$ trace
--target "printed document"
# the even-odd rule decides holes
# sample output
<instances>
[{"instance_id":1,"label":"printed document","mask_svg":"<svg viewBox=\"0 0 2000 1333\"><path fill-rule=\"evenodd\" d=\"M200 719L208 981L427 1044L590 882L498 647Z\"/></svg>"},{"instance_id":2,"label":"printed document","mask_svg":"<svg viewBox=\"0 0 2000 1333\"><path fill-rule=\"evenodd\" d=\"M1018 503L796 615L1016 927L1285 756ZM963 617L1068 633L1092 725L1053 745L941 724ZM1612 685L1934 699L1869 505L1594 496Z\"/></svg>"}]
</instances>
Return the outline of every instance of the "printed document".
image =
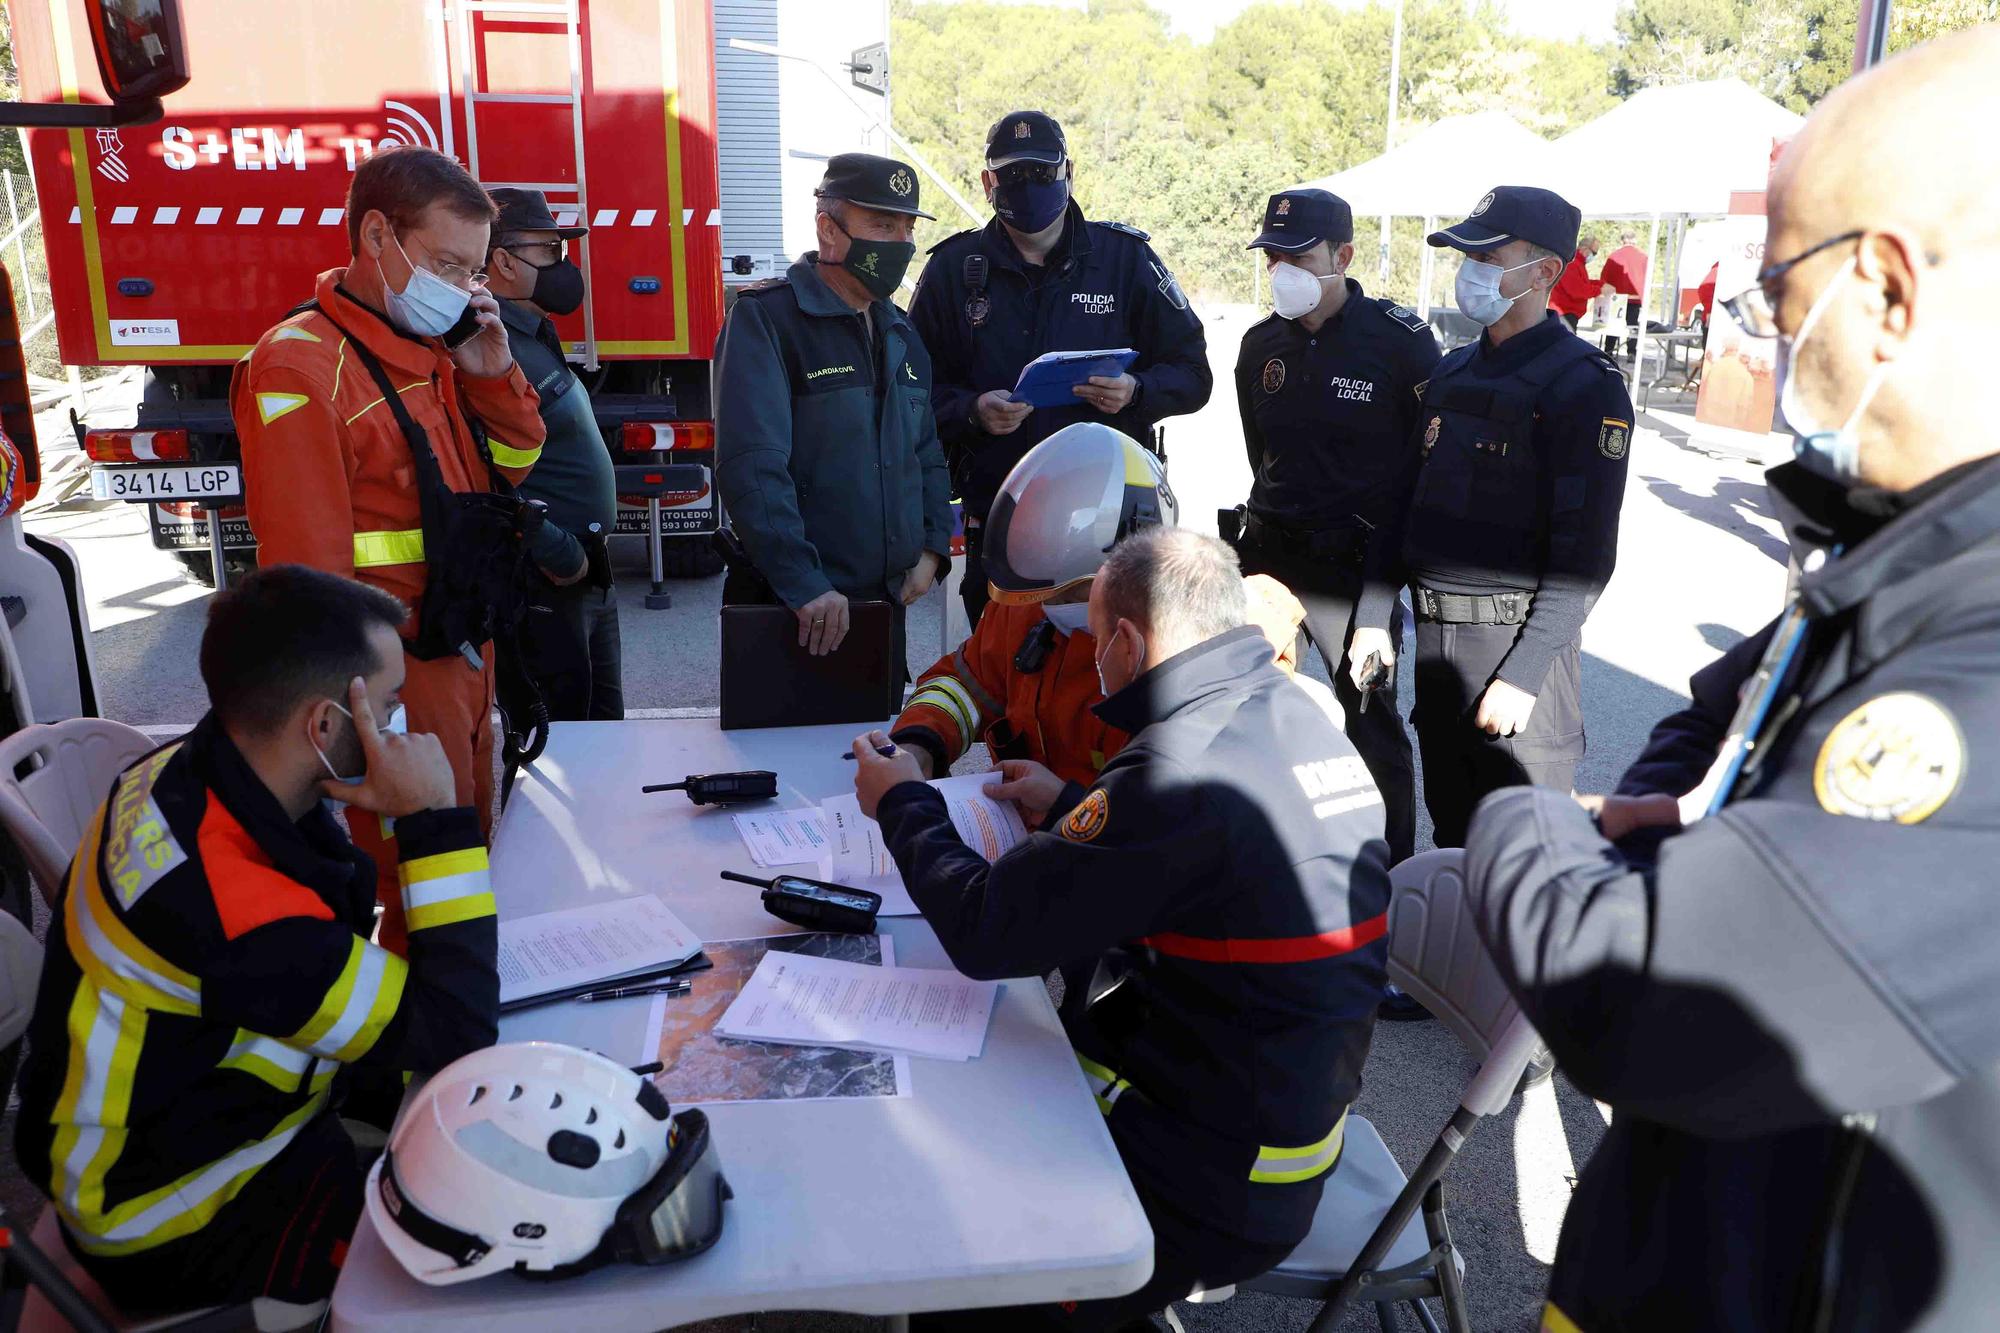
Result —
<instances>
[{"instance_id":1,"label":"printed document","mask_svg":"<svg viewBox=\"0 0 2000 1333\"><path fill-rule=\"evenodd\" d=\"M499 921L497 967L501 1004L665 969L691 958L701 947L701 940L654 895L640 894L591 905Z\"/></svg>"},{"instance_id":2,"label":"printed document","mask_svg":"<svg viewBox=\"0 0 2000 1333\"><path fill-rule=\"evenodd\" d=\"M809 807L768 812L734 814L733 821L754 862L764 868L804 863L817 863L826 851L828 840L824 818L820 810Z\"/></svg>"},{"instance_id":3,"label":"printed document","mask_svg":"<svg viewBox=\"0 0 2000 1333\"><path fill-rule=\"evenodd\" d=\"M884 900L879 915L918 915L877 824L862 814L856 798L850 793L821 802L828 845L820 860L820 879L880 893ZM1013 802L995 802L984 789L1001 781L998 773L979 773L934 780L929 784L945 798L950 817L961 839L990 863L1027 837L1028 833Z\"/></svg>"},{"instance_id":4,"label":"printed document","mask_svg":"<svg viewBox=\"0 0 2000 1333\"><path fill-rule=\"evenodd\" d=\"M953 971L870 965L807 955L767 952L738 996L713 1027L716 1034L740 1040L864 1050L954 1060L970 1060L981 1054L999 983L974 981Z\"/></svg>"}]
</instances>

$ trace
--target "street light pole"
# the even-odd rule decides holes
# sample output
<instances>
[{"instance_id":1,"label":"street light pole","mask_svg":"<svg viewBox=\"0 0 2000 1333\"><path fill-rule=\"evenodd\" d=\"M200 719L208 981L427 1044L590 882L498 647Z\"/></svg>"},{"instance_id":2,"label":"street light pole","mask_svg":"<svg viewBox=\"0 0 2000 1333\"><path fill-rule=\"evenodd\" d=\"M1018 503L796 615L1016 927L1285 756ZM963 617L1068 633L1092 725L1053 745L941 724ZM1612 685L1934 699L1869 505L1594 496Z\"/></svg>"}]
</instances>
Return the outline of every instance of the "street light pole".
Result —
<instances>
[{"instance_id":1,"label":"street light pole","mask_svg":"<svg viewBox=\"0 0 2000 1333\"><path fill-rule=\"evenodd\" d=\"M1403 27L1403 0L1395 0L1388 96L1387 130L1385 152L1394 150L1399 96L1400 72L1400 55ZM1386 286L1390 275L1390 253L1391 217L1386 212L1380 219L1379 264L1379 279Z\"/></svg>"}]
</instances>

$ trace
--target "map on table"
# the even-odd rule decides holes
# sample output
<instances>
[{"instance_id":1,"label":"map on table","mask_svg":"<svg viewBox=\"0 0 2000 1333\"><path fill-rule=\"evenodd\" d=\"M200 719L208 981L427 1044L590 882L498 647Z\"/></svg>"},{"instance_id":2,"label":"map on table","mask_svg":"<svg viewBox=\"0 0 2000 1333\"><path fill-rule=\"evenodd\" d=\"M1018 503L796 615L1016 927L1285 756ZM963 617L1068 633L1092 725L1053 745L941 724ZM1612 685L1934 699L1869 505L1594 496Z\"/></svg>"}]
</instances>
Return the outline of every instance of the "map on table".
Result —
<instances>
[{"instance_id":1,"label":"map on table","mask_svg":"<svg viewBox=\"0 0 2000 1333\"><path fill-rule=\"evenodd\" d=\"M873 1052L740 1041L717 1036L712 1029L769 951L782 951L867 964L894 965L893 939L887 936L816 933L734 941L708 942L701 946L714 967L689 974L693 989L686 996L655 998L654 1021L658 1034L654 1049L663 1069L652 1077L675 1107L718 1102L777 1101L909 1095L908 1058Z\"/></svg>"}]
</instances>

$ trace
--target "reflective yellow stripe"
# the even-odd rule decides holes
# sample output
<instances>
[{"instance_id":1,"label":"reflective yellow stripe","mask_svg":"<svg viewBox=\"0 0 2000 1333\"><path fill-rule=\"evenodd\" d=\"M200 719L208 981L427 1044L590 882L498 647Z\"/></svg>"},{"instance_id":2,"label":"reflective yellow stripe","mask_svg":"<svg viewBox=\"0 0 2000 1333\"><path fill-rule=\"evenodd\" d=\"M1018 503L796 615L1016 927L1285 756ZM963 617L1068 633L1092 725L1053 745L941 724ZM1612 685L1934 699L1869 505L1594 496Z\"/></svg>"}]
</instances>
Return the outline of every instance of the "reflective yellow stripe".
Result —
<instances>
[{"instance_id":1,"label":"reflective yellow stripe","mask_svg":"<svg viewBox=\"0 0 2000 1333\"><path fill-rule=\"evenodd\" d=\"M406 961L356 937L343 971L326 994L319 1009L297 1033L287 1039L287 1044L345 1064L370 1048L394 1014L402 996L408 969Z\"/></svg>"},{"instance_id":2,"label":"reflective yellow stripe","mask_svg":"<svg viewBox=\"0 0 2000 1333\"><path fill-rule=\"evenodd\" d=\"M1545 1304L1539 1333L1582 1333L1582 1329L1552 1302Z\"/></svg>"},{"instance_id":3,"label":"reflective yellow stripe","mask_svg":"<svg viewBox=\"0 0 2000 1333\"><path fill-rule=\"evenodd\" d=\"M313 1062L312 1056L275 1039L238 1028L234 1041L217 1068L237 1070L262 1080L281 1093L297 1092Z\"/></svg>"},{"instance_id":4,"label":"reflective yellow stripe","mask_svg":"<svg viewBox=\"0 0 2000 1333\"><path fill-rule=\"evenodd\" d=\"M1101 1113L1110 1114L1118 1099L1131 1085L1106 1067L1074 1051L1086 1077Z\"/></svg>"},{"instance_id":5,"label":"reflective yellow stripe","mask_svg":"<svg viewBox=\"0 0 2000 1333\"><path fill-rule=\"evenodd\" d=\"M412 932L495 915L496 909L493 897L489 891L431 905L407 908L406 913L406 928Z\"/></svg>"},{"instance_id":6,"label":"reflective yellow stripe","mask_svg":"<svg viewBox=\"0 0 2000 1333\"><path fill-rule=\"evenodd\" d=\"M420 528L411 530L355 532L353 540L353 564L356 569L408 563L420 563L425 559L423 533Z\"/></svg>"},{"instance_id":7,"label":"reflective yellow stripe","mask_svg":"<svg viewBox=\"0 0 2000 1333\"><path fill-rule=\"evenodd\" d=\"M74 1216L66 1206L62 1212L79 1247L99 1255L121 1255L148 1249L201 1229L246 1186L260 1168L289 1145L301 1127L325 1109L328 1096L322 1091L287 1115L266 1138L252 1142L225 1157L107 1212Z\"/></svg>"},{"instance_id":8,"label":"reflective yellow stripe","mask_svg":"<svg viewBox=\"0 0 2000 1333\"><path fill-rule=\"evenodd\" d=\"M399 866L407 928L413 931L494 915L495 908L490 886L486 849L476 847L412 859Z\"/></svg>"},{"instance_id":9,"label":"reflective yellow stripe","mask_svg":"<svg viewBox=\"0 0 2000 1333\"><path fill-rule=\"evenodd\" d=\"M361 416L384 402L385 398L379 396L363 408L347 418L343 424L351 424ZM414 388L424 387L426 382L419 381L410 385L403 386L396 391L399 396Z\"/></svg>"},{"instance_id":10,"label":"reflective yellow stripe","mask_svg":"<svg viewBox=\"0 0 2000 1333\"><path fill-rule=\"evenodd\" d=\"M482 846L416 858L402 862L399 867L399 878L405 886L476 871L486 871L489 865L488 853Z\"/></svg>"},{"instance_id":11,"label":"reflective yellow stripe","mask_svg":"<svg viewBox=\"0 0 2000 1333\"><path fill-rule=\"evenodd\" d=\"M102 1212L105 1175L124 1148L134 1073L149 1018L146 1009L115 992L99 988L80 980L67 1017L69 1055L63 1091L52 1117L56 1129L51 1148L51 1194L71 1217L97 1217Z\"/></svg>"},{"instance_id":12,"label":"reflective yellow stripe","mask_svg":"<svg viewBox=\"0 0 2000 1333\"><path fill-rule=\"evenodd\" d=\"M494 464L504 467L531 467L542 455L542 446L536 446L531 449L519 449L505 443L489 432L487 441Z\"/></svg>"},{"instance_id":13,"label":"reflective yellow stripe","mask_svg":"<svg viewBox=\"0 0 2000 1333\"><path fill-rule=\"evenodd\" d=\"M968 746L976 741L979 734L977 726L978 712L966 691L954 680L948 677L938 677L924 682L911 698L910 706L926 705L937 709L953 720L961 732L960 745Z\"/></svg>"},{"instance_id":14,"label":"reflective yellow stripe","mask_svg":"<svg viewBox=\"0 0 2000 1333\"><path fill-rule=\"evenodd\" d=\"M1338 1160L1344 1141L1344 1131L1347 1114L1344 1112L1333 1128L1321 1141L1301 1147L1262 1147L1250 1173L1250 1180L1259 1183L1292 1183L1313 1178L1329 1170Z\"/></svg>"},{"instance_id":15,"label":"reflective yellow stripe","mask_svg":"<svg viewBox=\"0 0 2000 1333\"><path fill-rule=\"evenodd\" d=\"M105 900L98 872L105 814L99 813L78 853L69 893L64 897L64 934L78 966L98 987L115 992L139 1006L190 1016L200 1013L199 979L165 960L138 939Z\"/></svg>"}]
</instances>

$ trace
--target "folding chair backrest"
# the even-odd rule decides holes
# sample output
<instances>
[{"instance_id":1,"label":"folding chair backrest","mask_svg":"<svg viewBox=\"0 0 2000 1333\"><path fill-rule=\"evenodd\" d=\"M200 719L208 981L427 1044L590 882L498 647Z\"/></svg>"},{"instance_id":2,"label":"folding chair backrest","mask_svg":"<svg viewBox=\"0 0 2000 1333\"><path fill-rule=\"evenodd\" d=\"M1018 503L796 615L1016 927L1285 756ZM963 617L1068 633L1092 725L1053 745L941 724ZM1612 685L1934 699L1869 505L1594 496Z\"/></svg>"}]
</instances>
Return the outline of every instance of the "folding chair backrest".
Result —
<instances>
[{"instance_id":1,"label":"folding chair backrest","mask_svg":"<svg viewBox=\"0 0 2000 1333\"><path fill-rule=\"evenodd\" d=\"M0 910L0 1049L9 1046L25 1032L32 1017L43 960L44 951L27 926L9 913Z\"/></svg>"},{"instance_id":2,"label":"folding chair backrest","mask_svg":"<svg viewBox=\"0 0 2000 1333\"><path fill-rule=\"evenodd\" d=\"M1477 1114L1490 1114L1505 1105L1536 1046L1536 1035L1507 988L1477 932L1463 879L1464 850L1441 849L1411 857L1392 870L1388 933L1390 981L1424 1005L1457 1036L1481 1069L1468 1088L1464 1105Z\"/></svg>"},{"instance_id":3,"label":"folding chair backrest","mask_svg":"<svg viewBox=\"0 0 2000 1333\"><path fill-rule=\"evenodd\" d=\"M119 771L156 746L145 734L122 724L99 718L75 718L52 724L28 726L0 741L0 822L22 847L47 901L54 902L69 862Z\"/></svg>"}]
</instances>

